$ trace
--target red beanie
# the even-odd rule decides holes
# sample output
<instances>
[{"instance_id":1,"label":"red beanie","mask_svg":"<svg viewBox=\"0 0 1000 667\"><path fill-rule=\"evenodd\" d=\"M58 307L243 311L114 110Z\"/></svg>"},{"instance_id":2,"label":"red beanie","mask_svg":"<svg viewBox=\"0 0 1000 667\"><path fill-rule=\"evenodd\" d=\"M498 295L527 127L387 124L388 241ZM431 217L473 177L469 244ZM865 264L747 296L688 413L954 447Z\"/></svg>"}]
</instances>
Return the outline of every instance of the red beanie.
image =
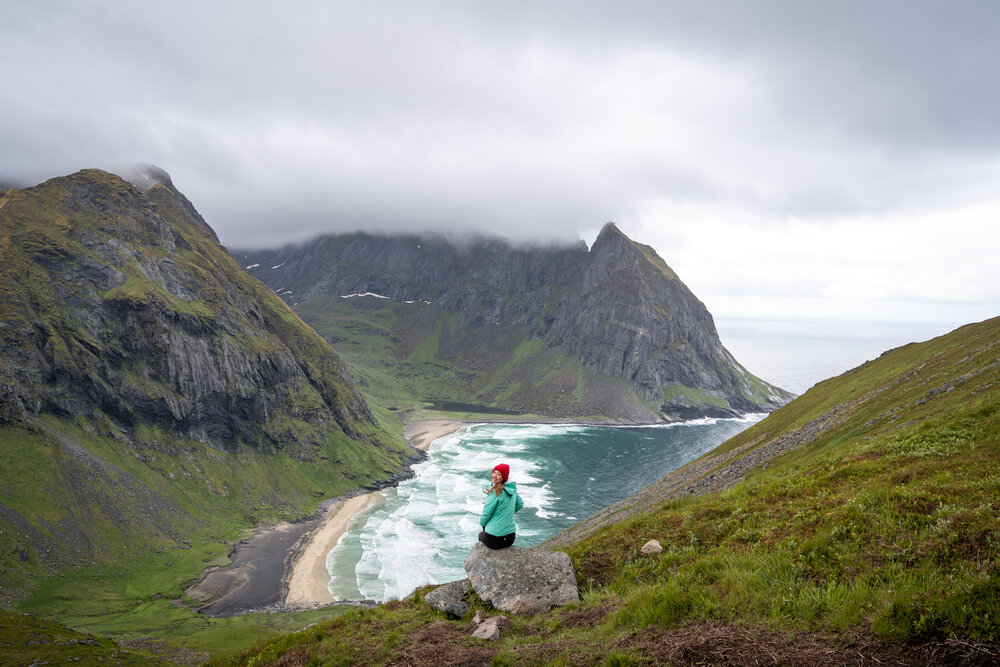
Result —
<instances>
[{"instance_id":1,"label":"red beanie","mask_svg":"<svg viewBox=\"0 0 1000 667\"><path fill-rule=\"evenodd\" d=\"M492 470L498 471L501 473L504 483L508 480L510 468L507 464L502 463L495 466Z\"/></svg>"}]
</instances>

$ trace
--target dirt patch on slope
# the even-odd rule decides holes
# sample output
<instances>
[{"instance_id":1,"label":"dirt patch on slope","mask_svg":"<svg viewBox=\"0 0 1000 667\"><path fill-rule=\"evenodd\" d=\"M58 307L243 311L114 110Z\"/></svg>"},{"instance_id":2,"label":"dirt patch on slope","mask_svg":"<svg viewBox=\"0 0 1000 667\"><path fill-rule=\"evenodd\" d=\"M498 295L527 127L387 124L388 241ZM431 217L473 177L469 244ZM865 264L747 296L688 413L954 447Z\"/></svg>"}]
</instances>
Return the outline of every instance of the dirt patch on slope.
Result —
<instances>
[{"instance_id":1,"label":"dirt patch on slope","mask_svg":"<svg viewBox=\"0 0 1000 667\"><path fill-rule=\"evenodd\" d=\"M476 643L470 644L469 635L459 626L454 623L440 621L425 625L413 631L409 636L400 659L391 662L395 665L438 665L442 667L455 667L469 665L489 665L497 651L495 644L479 640L470 640Z\"/></svg>"},{"instance_id":2,"label":"dirt patch on slope","mask_svg":"<svg viewBox=\"0 0 1000 667\"><path fill-rule=\"evenodd\" d=\"M641 655L643 663L682 665L801 665L805 667L859 665L921 666L926 665L971 665L994 664L1000 658L995 645L969 643L953 639L919 644L886 643L873 636L837 635L830 636L807 632L777 633L760 629L737 627L717 622L704 622L695 625L667 630L649 629L618 641L615 648Z\"/></svg>"}]
</instances>

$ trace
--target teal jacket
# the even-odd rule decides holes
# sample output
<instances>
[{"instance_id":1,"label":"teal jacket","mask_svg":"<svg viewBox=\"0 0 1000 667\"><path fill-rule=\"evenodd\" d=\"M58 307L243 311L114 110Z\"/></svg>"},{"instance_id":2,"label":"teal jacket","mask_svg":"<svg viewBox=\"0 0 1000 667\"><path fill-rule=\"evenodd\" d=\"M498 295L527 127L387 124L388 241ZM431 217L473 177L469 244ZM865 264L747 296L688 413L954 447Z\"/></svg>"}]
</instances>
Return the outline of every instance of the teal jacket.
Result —
<instances>
[{"instance_id":1,"label":"teal jacket","mask_svg":"<svg viewBox=\"0 0 1000 667\"><path fill-rule=\"evenodd\" d=\"M514 514L523 507L523 501L517 493L515 481L507 481L500 495L490 493L481 514L480 523L486 533L498 537L502 537L516 532L514 518Z\"/></svg>"}]
</instances>

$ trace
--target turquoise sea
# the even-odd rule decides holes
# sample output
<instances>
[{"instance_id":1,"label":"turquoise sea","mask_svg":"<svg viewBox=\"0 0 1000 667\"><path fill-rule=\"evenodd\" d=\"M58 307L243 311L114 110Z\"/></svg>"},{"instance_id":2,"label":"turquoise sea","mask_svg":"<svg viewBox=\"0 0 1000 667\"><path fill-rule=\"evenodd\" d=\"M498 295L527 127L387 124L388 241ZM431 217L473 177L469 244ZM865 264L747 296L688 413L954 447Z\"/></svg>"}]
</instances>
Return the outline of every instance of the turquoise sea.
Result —
<instances>
[{"instance_id":1,"label":"turquoise sea","mask_svg":"<svg viewBox=\"0 0 1000 667\"><path fill-rule=\"evenodd\" d=\"M527 506L517 516L519 546L532 546L594 512L633 493L711 449L762 418L763 414L734 420L703 420L667 426L613 428L573 425L474 425L432 443L427 461L414 467L416 477L382 493L379 503L355 517L347 533L329 555L330 589L336 600L405 598L415 587L463 578L462 561L479 533L478 519L491 469L497 462L507 462ZM723 343L746 368L762 378L799 394L815 383L848 370L904 343L929 339L953 329L949 325L840 322L789 322L758 320L724 320L717 323Z\"/></svg>"},{"instance_id":2,"label":"turquoise sea","mask_svg":"<svg viewBox=\"0 0 1000 667\"><path fill-rule=\"evenodd\" d=\"M508 463L526 506L517 515L517 546L531 547L604 507L625 498L714 447L765 416L758 414L739 419L708 419L669 425L634 427L599 427L579 425L481 424L466 427L431 444L428 461L414 466L415 477L381 493L385 500L356 516L342 539L328 557L327 566L331 574L330 591L337 600L363 599L388 600L407 596L416 587L432 583L442 583L465 577L462 565L480 530L478 519L492 467L501 462Z\"/></svg>"}]
</instances>

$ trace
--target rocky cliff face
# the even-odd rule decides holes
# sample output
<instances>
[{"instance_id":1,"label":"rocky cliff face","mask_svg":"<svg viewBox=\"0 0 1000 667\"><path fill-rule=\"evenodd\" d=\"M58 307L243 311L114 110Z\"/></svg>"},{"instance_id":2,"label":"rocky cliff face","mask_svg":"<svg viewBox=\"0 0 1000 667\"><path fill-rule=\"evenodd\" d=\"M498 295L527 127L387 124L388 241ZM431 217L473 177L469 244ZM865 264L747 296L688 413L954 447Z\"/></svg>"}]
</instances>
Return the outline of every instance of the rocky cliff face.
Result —
<instances>
[{"instance_id":1,"label":"rocky cliff face","mask_svg":"<svg viewBox=\"0 0 1000 667\"><path fill-rule=\"evenodd\" d=\"M294 303L318 296L374 293L399 302L429 301L443 309L458 314L463 325L469 328L500 322L509 325L533 325L541 314L551 312L569 275L575 272L587 253L586 244L560 247L514 247L502 240L482 238L452 241L443 237L410 235L380 236L360 234L323 236L305 245L288 247L273 251L234 251L251 273Z\"/></svg>"},{"instance_id":2,"label":"rocky cliff face","mask_svg":"<svg viewBox=\"0 0 1000 667\"><path fill-rule=\"evenodd\" d=\"M587 387L553 383L550 392L581 395L575 402L547 400L530 391L498 392L494 381L469 386L480 401L549 415L557 403L560 416L595 415L631 420L679 419L772 409L789 401L791 395L747 373L721 345L710 313L654 251L627 238L614 224L607 224L589 251L584 244L543 247L516 247L495 238L453 242L439 237L350 235L323 237L303 246L291 246L272 251L234 251L249 269L313 322L319 320L316 304L324 298L373 293L397 303L432 303L434 308L454 314L469 339L496 328L520 329L552 351L578 360L587 376ZM547 380L508 366L507 372L536 387ZM401 339L412 338L411 331L396 330Z\"/></svg>"},{"instance_id":3,"label":"rocky cliff face","mask_svg":"<svg viewBox=\"0 0 1000 667\"><path fill-rule=\"evenodd\" d=\"M682 417L702 412L696 401L743 412L780 407L791 395L765 383L745 371L720 342L711 314L652 248L631 241L611 223L604 228L567 287L545 338L580 356L586 367L603 376L624 378L642 399L658 404L663 413ZM684 387L702 392L699 398L678 389Z\"/></svg>"},{"instance_id":4,"label":"rocky cliff face","mask_svg":"<svg viewBox=\"0 0 1000 667\"><path fill-rule=\"evenodd\" d=\"M375 425L368 407L355 389L343 365L326 343L299 321L283 302L245 273L219 245L214 233L163 172L149 171L144 191L106 172L84 171L28 189L8 191L0 204L0 291L0 345L3 351L0 418L11 423L45 414L67 417L105 415L125 430L151 425L225 451L245 446L317 448L333 428L356 438Z\"/></svg>"},{"instance_id":5,"label":"rocky cliff face","mask_svg":"<svg viewBox=\"0 0 1000 667\"><path fill-rule=\"evenodd\" d=\"M199 214L160 171L146 170L138 188L109 173L89 169L24 190L9 190L0 197L0 447L0 603L22 596L30 582L69 567L117 560L124 562L237 536L260 521L299 517L315 510L320 500L389 478L401 468L410 448L381 429L334 351L272 292L237 265Z\"/></svg>"}]
</instances>

